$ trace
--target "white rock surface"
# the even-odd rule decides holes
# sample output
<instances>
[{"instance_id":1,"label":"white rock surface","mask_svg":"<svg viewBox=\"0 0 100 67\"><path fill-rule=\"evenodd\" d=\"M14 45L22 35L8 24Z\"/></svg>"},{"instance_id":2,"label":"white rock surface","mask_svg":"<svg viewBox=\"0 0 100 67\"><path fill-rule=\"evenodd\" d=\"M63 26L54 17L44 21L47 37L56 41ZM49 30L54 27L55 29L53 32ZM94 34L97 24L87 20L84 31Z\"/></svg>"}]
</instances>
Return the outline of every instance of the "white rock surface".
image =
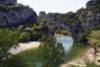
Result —
<instances>
[{"instance_id":1,"label":"white rock surface","mask_svg":"<svg viewBox=\"0 0 100 67\"><path fill-rule=\"evenodd\" d=\"M41 42L30 42L26 43L20 43L17 48L11 48L9 51L9 53L13 54L17 54L26 50L39 47L40 43Z\"/></svg>"}]
</instances>

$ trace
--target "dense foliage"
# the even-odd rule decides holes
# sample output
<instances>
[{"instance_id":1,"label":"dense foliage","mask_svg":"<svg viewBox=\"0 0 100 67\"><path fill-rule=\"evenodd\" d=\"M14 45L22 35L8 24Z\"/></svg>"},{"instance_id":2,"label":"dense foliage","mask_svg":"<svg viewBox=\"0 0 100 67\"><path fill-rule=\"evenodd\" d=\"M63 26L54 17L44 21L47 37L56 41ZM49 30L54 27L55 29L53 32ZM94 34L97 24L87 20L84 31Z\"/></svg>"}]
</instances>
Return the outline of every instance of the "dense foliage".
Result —
<instances>
[{"instance_id":1,"label":"dense foliage","mask_svg":"<svg viewBox=\"0 0 100 67\"><path fill-rule=\"evenodd\" d=\"M89 39L89 43L91 46L95 46L96 47L100 46L100 37L99 33L100 35L100 30L95 30L93 31L92 31L88 38Z\"/></svg>"},{"instance_id":2,"label":"dense foliage","mask_svg":"<svg viewBox=\"0 0 100 67\"><path fill-rule=\"evenodd\" d=\"M45 66L43 65L42 67L48 67L46 66L54 67L59 67L59 63L60 64L64 62L63 56L64 57L65 52L64 51L64 46L63 48L62 44L56 42L55 38L51 36L47 36L49 37L46 36L42 37L40 41L42 42L42 43L39 48L40 48L40 52L41 56L40 55L42 63L45 64ZM46 64L47 64L48 65L46 65Z\"/></svg>"},{"instance_id":3,"label":"dense foliage","mask_svg":"<svg viewBox=\"0 0 100 67\"><path fill-rule=\"evenodd\" d=\"M8 52L11 47L17 47L15 46L19 43L18 32L9 30L10 29L0 29L0 63L1 67L4 67L2 65L3 61L10 57L10 53Z\"/></svg>"}]
</instances>

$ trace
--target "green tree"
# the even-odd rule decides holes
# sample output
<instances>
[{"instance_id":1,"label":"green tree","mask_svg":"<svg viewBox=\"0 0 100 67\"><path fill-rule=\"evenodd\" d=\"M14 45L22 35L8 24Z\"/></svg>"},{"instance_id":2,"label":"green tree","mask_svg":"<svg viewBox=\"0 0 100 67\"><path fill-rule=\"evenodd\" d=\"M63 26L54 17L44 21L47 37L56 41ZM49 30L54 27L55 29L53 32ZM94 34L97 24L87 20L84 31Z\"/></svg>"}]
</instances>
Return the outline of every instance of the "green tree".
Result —
<instances>
[{"instance_id":1,"label":"green tree","mask_svg":"<svg viewBox=\"0 0 100 67\"><path fill-rule=\"evenodd\" d=\"M0 29L0 65L2 65L3 61L5 60L10 56L12 55L8 52L11 47L16 47L16 46L19 42L18 33L14 31L12 31L8 29L3 29L5 30ZM0 66L1 67L3 66Z\"/></svg>"},{"instance_id":2,"label":"green tree","mask_svg":"<svg viewBox=\"0 0 100 67\"><path fill-rule=\"evenodd\" d=\"M30 40L30 33L26 32L21 32L20 37L19 35L19 39L21 42L25 42Z\"/></svg>"},{"instance_id":3,"label":"green tree","mask_svg":"<svg viewBox=\"0 0 100 67\"><path fill-rule=\"evenodd\" d=\"M64 51L64 47L61 45L63 44L57 43L55 38L51 36L43 36L40 41L43 43L40 45L40 49L41 61L45 64L46 64L51 67L58 67L59 65L59 64L63 63L63 57L65 53Z\"/></svg>"}]
</instances>

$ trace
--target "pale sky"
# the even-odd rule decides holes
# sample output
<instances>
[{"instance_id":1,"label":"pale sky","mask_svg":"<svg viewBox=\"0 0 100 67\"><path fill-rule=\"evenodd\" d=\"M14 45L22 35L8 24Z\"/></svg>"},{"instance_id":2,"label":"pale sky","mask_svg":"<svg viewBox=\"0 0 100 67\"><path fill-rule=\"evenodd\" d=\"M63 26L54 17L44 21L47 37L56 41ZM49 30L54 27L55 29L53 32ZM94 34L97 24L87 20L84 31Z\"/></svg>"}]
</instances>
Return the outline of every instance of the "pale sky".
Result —
<instances>
[{"instance_id":1,"label":"pale sky","mask_svg":"<svg viewBox=\"0 0 100 67\"><path fill-rule=\"evenodd\" d=\"M41 11L45 11L46 13L50 12L54 12L55 14L55 12L62 13L66 13L70 11L76 12L75 11L82 7L85 7L86 6L86 2L90 1L88 0L18 0L18 3L23 3L21 4L27 5L34 9L35 12L36 10L37 14Z\"/></svg>"}]
</instances>

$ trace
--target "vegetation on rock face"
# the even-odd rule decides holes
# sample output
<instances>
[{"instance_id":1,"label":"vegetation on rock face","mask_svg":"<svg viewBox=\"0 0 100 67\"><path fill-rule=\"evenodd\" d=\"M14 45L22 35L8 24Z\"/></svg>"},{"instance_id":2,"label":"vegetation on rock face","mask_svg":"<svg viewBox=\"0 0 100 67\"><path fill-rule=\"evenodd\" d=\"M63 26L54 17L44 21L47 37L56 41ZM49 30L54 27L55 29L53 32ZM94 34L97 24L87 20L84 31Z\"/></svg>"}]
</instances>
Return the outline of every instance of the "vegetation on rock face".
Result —
<instances>
[{"instance_id":1,"label":"vegetation on rock face","mask_svg":"<svg viewBox=\"0 0 100 67\"><path fill-rule=\"evenodd\" d=\"M91 44L89 45L93 47L95 51L95 56L97 53L97 51L96 51L99 46L100 48L100 30L95 30L93 31L92 31L88 37L88 43Z\"/></svg>"},{"instance_id":2,"label":"vegetation on rock face","mask_svg":"<svg viewBox=\"0 0 100 67\"><path fill-rule=\"evenodd\" d=\"M89 43L91 46L95 46L96 47L100 46L100 30L95 30L91 32L88 38L89 39Z\"/></svg>"},{"instance_id":3,"label":"vegetation on rock face","mask_svg":"<svg viewBox=\"0 0 100 67\"><path fill-rule=\"evenodd\" d=\"M23 7L25 7L21 4L17 4L9 5L0 4L0 9L6 10L15 9L19 9Z\"/></svg>"},{"instance_id":4,"label":"vegetation on rock face","mask_svg":"<svg viewBox=\"0 0 100 67\"><path fill-rule=\"evenodd\" d=\"M40 39L43 35L50 35L48 30L48 26L47 28L43 23L37 23L39 24L34 24L30 26L29 24L29 26L25 25L19 26L18 29L20 32L20 34L21 38L20 38L23 42L24 39L28 39L24 41L36 41ZM22 37L25 36L27 37Z\"/></svg>"},{"instance_id":5,"label":"vegetation on rock face","mask_svg":"<svg viewBox=\"0 0 100 67\"><path fill-rule=\"evenodd\" d=\"M4 4L4 3L0 3L0 17L1 15L0 20L0 26L3 27L18 27L20 25L28 24L32 24L36 22L37 20L37 16L36 12L29 7L30 6L25 6L21 4L13 3L15 4ZM6 3L6 1L8 2L9 0L6 0L3 1ZM10 1L12 2L13 0L12 1L10 0Z\"/></svg>"},{"instance_id":6,"label":"vegetation on rock face","mask_svg":"<svg viewBox=\"0 0 100 67\"><path fill-rule=\"evenodd\" d=\"M26 32L22 32L19 37L21 38L19 38L20 42L26 42L30 40L30 34Z\"/></svg>"}]
</instances>

